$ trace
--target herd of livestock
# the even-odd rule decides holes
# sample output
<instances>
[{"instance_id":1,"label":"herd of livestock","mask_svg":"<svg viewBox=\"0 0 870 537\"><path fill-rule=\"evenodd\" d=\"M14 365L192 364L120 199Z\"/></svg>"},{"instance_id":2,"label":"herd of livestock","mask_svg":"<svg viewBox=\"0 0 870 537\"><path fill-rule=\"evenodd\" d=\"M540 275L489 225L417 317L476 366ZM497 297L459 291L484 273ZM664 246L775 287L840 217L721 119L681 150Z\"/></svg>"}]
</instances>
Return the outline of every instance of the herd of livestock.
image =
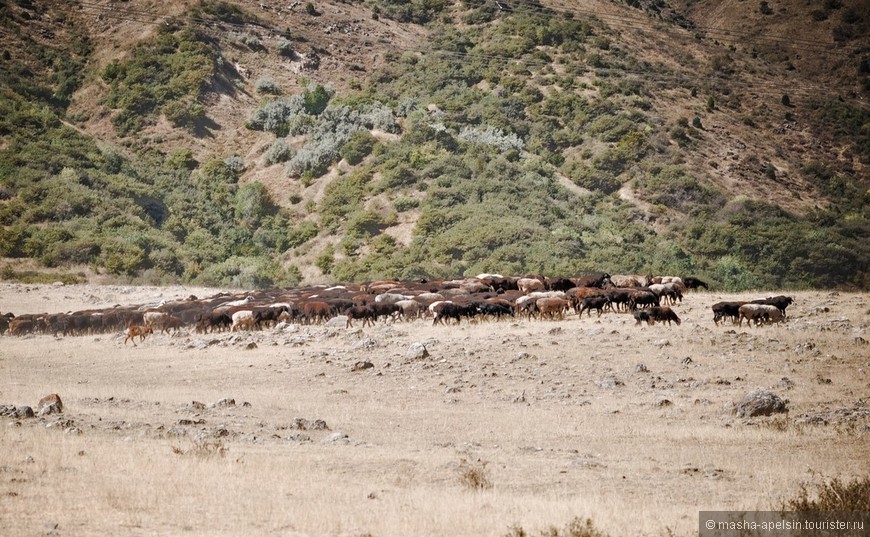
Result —
<instances>
[{"instance_id":1,"label":"herd of livestock","mask_svg":"<svg viewBox=\"0 0 870 537\"><path fill-rule=\"evenodd\" d=\"M681 302L688 289L708 288L706 283L696 278L611 275L600 273L571 278L542 276L508 277L497 274L483 274L470 278L430 281L380 281L357 285L318 286L260 290L238 294L222 293L203 299L192 296L177 301L50 314L0 314L0 334L21 335L40 333L58 336L127 331L127 341L159 330L166 333L189 327L199 333L229 330L259 330L281 322L318 324L343 315L346 327L353 327L353 321L360 321L363 327L372 326L379 320L388 321L430 318L434 324L460 323L462 319L497 320L508 318L563 319L571 310L579 316L615 312L631 313L638 324L681 323L672 307ZM794 301L789 297L780 296L749 302L721 302L712 306L715 323L731 321L742 326L743 321L757 325L784 321L786 308Z\"/></svg>"}]
</instances>

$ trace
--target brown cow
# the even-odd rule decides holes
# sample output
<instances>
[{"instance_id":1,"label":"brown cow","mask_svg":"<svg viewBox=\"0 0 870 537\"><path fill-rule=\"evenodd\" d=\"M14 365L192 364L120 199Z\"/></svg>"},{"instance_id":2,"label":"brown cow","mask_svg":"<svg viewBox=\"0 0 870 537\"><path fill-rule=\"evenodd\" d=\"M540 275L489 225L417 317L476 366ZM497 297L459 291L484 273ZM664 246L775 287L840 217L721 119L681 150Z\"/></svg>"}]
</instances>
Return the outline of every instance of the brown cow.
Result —
<instances>
[{"instance_id":1,"label":"brown cow","mask_svg":"<svg viewBox=\"0 0 870 537\"><path fill-rule=\"evenodd\" d=\"M321 301L311 301L303 304L302 308L307 323L314 323L319 324L329 319L332 313L332 308L328 303Z\"/></svg>"},{"instance_id":2,"label":"brown cow","mask_svg":"<svg viewBox=\"0 0 870 537\"><path fill-rule=\"evenodd\" d=\"M127 330L127 336L124 341L125 346L128 340L133 341L134 346L136 346L135 339L136 336L139 336L140 342L145 340L145 339L148 334L153 334L153 330L151 326L132 325Z\"/></svg>"},{"instance_id":3,"label":"brown cow","mask_svg":"<svg viewBox=\"0 0 870 537\"><path fill-rule=\"evenodd\" d=\"M541 318L548 318L552 320L559 319L564 319L564 315L570 305L568 300L557 298L541 298L535 301L536 306Z\"/></svg>"}]
</instances>

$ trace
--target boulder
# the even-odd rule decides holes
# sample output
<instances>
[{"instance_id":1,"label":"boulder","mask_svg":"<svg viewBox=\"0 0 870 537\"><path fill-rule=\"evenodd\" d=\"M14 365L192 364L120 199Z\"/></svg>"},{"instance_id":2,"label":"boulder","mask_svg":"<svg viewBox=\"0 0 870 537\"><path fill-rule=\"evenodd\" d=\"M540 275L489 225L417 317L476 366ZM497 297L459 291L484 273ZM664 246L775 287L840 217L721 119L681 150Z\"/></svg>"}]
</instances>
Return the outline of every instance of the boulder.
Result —
<instances>
[{"instance_id":1,"label":"boulder","mask_svg":"<svg viewBox=\"0 0 870 537\"><path fill-rule=\"evenodd\" d=\"M50 394L40 399L37 405L37 412L39 416L43 416L56 413L61 413L63 410L63 404L59 394Z\"/></svg>"},{"instance_id":2,"label":"boulder","mask_svg":"<svg viewBox=\"0 0 870 537\"><path fill-rule=\"evenodd\" d=\"M757 390L747 394L737 403L733 406L733 412L739 417L745 417L768 416L777 413L783 413L788 412L787 401L782 399L772 392L761 390Z\"/></svg>"}]
</instances>

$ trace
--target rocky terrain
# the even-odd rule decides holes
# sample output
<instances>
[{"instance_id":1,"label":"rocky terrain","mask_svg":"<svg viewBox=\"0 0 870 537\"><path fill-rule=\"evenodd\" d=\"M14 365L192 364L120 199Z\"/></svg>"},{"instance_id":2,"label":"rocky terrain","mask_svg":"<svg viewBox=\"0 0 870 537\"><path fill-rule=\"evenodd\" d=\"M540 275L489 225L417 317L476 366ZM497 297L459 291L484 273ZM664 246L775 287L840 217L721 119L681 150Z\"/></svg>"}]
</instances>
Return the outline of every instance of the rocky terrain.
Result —
<instances>
[{"instance_id":1,"label":"rocky terrain","mask_svg":"<svg viewBox=\"0 0 870 537\"><path fill-rule=\"evenodd\" d=\"M699 510L778 508L800 488L830 477L866 476L870 468L868 386L870 308L866 294L799 292L784 325L758 327L714 326L709 306L718 300L765 297L761 294L692 293L676 308L684 322L680 326L637 326L629 314L612 314L554 321L518 320L434 327L428 320L346 329L341 318L320 326L288 324L254 333L158 334L125 346L123 333L61 338L43 335L3 338L0 361L0 515L12 535L96 534L465 535L504 535L522 530L534 534L581 517L609 535L695 535ZM0 312L24 313L143 303L217 289L6 285L0 288ZM744 406L746 396L768 409ZM58 401L37 402L54 393Z\"/></svg>"}]
</instances>

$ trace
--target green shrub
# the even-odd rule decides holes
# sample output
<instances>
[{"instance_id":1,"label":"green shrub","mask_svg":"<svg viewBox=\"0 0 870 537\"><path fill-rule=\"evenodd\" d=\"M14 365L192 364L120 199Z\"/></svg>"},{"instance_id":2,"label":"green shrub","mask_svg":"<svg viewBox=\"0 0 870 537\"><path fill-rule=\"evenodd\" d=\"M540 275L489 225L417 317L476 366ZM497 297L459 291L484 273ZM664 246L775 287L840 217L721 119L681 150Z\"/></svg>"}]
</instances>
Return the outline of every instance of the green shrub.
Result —
<instances>
[{"instance_id":1,"label":"green shrub","mask_svg":"<svg viewBox=\"0 0 870 537\"><path fill-rule=\"evenodd\" d=\"M147 253L142 247L127 240L119 238L106 240L102 245L101 258L101 263L110 273L120 275L133 275L138 271L145 268L144 263Z\"/></svg>"},{"instance_id":2,"label":"green shrub","mask_svg":"<svg viewBox=\"0 0 870 537\"><path fill-rule=\"evenodd\" d=\"M314 264L320 269L322 273L326 275L330 274L335 263L334 247L329 243L317 257Z\"/></svg>"},{"instance_id":3,"label":"green shrub","mask_svg":"<svg viewBox=\"0 0 870 537\"><path fill-rule=\"evenodd\" d=\"M258 93L276 95L280 95L282 92L280 87L274 81L271 77L266 76L257 80L255 84L255 89Z\"/></svg>"},{"instance_id":4,"label":"green shrub","mask_svg":"<svg viewBox=\"0 0 870 537\"><path fill-rule=\"evenodd\" d=\"M345 143L339 151L339 155L352 165L358 165L364 158L370 154L377 141L368 131L358 131L351 136L347 143Z\"/></svg>"},{"instance_id":5,"label":"green shrub","mask_svg":"<svg viewBox=\"0 0 870 537\"><path fill-rule=\"evenodd\" d=\"M276 139L263 154L263 160L266 165L271 165L283 162L285 162L294 156L295 153L291 150L284 139Z\"/></svg>"},{"instance_id":6,"label":"green shrub","mask_svg":"<svg viewBox=\"0 0 870 537\"><path fill-rule=\"evenodd\" d=\"M416 208L420 206L420 200L413 198L398 198L393 201L393 206L397 212L405 212Z\"/></svg>"},{"instance_id":7,"label":"green shrub","mask_svg":"<svg viewBox=\"0 0 870 537\"><path fill-rule=\"evenodd\" d=\"M205 89L217 77L216 60L218 54L207 38L190 30L165 30L158 33L157 37L134 48L129 59L122 63L111 63L100 73L110 86L107 103L118 110L112 120L121 135L131 134L137 131L152 114L161 109L174 124L189 125L204 115L204 109L196 104Z\"/></svg>"}]
</instances>

